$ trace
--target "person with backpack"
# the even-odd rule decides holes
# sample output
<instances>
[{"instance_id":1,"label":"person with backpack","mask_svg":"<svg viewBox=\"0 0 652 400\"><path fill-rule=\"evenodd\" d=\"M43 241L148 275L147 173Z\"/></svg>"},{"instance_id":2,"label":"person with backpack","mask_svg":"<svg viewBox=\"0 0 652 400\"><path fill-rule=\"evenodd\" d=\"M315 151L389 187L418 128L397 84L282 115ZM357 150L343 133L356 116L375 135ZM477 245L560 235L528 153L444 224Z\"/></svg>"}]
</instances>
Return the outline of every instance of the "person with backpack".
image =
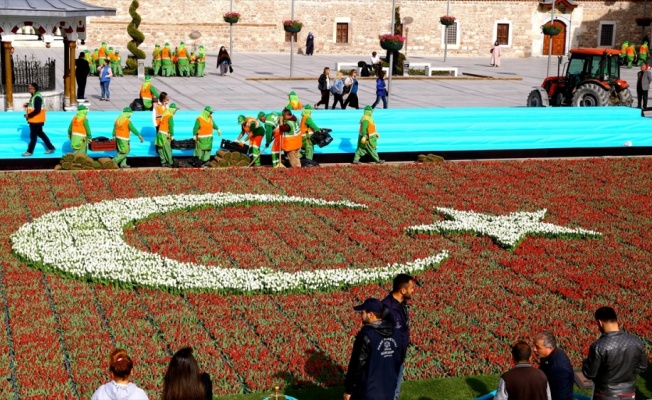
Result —
<instances>
[{"instance_id":1,"label":"person with backpack","mask_svg":"<svg viewBox=\"0 0 652 400\"><path fill-rule=\"evenodd\" d=\"M356 109L359 109L358 94L357 96L358 89L357 70L352 69L350 73L349 77L346 78L345 83L345 93L349 93L343 107L345 110L348 105Z\"/></svg>"},{"instance_id":2,"label":"person with backpack","mask_svg":"<svg viewBox=\"0 0 652 400\"><path fill-rule=\"evenodd\" d=\"M344 109L343 99L344 93L344 81L342 72L338 71L336 78L331 88L331 92L334 98L332 109L335 109L336 104L339 102L342 109Z\"/></svg>"}]
</instances>

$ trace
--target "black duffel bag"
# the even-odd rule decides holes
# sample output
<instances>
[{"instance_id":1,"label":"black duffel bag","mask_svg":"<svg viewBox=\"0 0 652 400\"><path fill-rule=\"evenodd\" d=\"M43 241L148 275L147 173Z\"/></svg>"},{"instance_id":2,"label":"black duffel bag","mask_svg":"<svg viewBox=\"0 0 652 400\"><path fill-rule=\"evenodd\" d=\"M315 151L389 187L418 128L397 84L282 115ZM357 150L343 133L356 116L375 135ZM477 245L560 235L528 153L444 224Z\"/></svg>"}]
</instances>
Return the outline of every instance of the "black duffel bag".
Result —
<instances>
[{"instance_id":1,"label":"black duffel bag","mask_svg":"<svg viewBox=\"0 0 652 400\"><path fill-rule=\"evenodd\" d=\"M248 154L249 150L249 146L243 143L238 142L225 139L222 139L221 143L220 148L233 152L239 152L244 154Z\"/></svg>"},{"instance_id":2,"label":"black duffel bag","mask_svg":"<svg viewBox=\"0 0 652 400\"><path fill-rule=\"evenodd\" d=\"M177 140L173 139L171 142L171 148L174 149L179 149L183 150L190 149L194 149L195 147L195 142L193 139L181 140Z\"/></svg>"},{"instance_id":3,"label":"black duffel bag","mask_svg":"<svg viewBox=\"0 0 652 400\"><path fill-rule=\"evenodd\" d=\"M311 135L311 140L313 143L321 148L325 147L333 141L333 139L329 133L333 130L324 128L317 132L314 132L312 136Z\"/></svg>"},{"instance_id":4,"label":"black duffel bag","mask_svg":"<svg viewBox=\"0 0 652 400\"><path fill-rule=\"evenodd\" d=\"M137 111L146 111L142 100L141 98L136 98L138 99L135 99L131 102L130 107L134 112Z\"/></svg>"}]
</instances>

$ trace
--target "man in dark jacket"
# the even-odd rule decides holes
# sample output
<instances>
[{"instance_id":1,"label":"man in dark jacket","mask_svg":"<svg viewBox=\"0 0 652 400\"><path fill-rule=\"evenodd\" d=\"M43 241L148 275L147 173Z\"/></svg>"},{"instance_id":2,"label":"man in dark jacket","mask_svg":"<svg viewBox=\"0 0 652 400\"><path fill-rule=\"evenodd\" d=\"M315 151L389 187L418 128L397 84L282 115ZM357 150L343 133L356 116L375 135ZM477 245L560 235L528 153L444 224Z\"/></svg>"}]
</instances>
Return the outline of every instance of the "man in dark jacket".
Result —
<instances>
[{"instance_id":1,"label":"man in dark jacket","mask_svg":"<svg viewBox=\"0 0 652 400\"><path fill-rule=\"evenodd\" d=\"M540 331L534 337L534 352L539 356L540 364L539 369L545 373L550 387L551 395L552 400L573 400L573 395L574 373L571 362L563 350L557 348L556 339L553 333L549 331Z\"/></svg>"},{"instance_id":2,"label":"man in dark jacket","mask_svg":"<svg viewBox=\"0 0 652 400\"><path fill-rule=\"evenodd\" d=\"M395 329L400 333L403 345L403 351L407 354L407 349L410 343L409 314L409 306L407 302L411 298L415 288L415 281L412 276L405 274L399 274L394 278L392 291L381 301L390 311L390 321L392 321ZM403 364L401 364L394 399L397 400L400 392L404 368Z\"/></svg>"},{"instance_id":3,"label":"man in dark jacket","mask_svg":"<svg viewBox=\"0 0 652 400\"><path fill-rule=\"evenodd\" d=\"M643 342L639 338L620 330L615 310L610 307L602 307L595 311L595 318L602 336L590 346L588 357L583 362L582 373L594 382L594 400L634 400L636 396L636 387L635 383L636 375L644 372L647 368L647 359Z\"/></svg>"},{"instance_id":4,"label":"man in dark jacket","mask_svg":"<svg viewBox=\"0 0 652 400\"><path fill-rule=\"evenodd\" d=\"M90 72L90 67L84 52L80 52L78 59L75 60L75 74L77 86L77 100L85 100L85 90L87 78Z\"/></svg>"},{"instance_id":5,"label":"man in dark jacket","mask_svg":"<svg viewBox=\"0 0 652 400\"><path fill-rule=\"evenodd\" d=\"M388 311L378 299L368 297L363 304L357 306L353 309L361 312L362 321L364 325L357 335L354 342L345 382L344 400L393 400L399 369L405 357L400 333L394 329L391 322L383 317Z\"/></svg>"},{"instance_id":6,"label":"man in dark jacket","mask_svg":"<svg viewBox=\"0 0 652 400\"><path fill-rule=\"evenodd\" d=\"M503 374L500 378L497 391L494 400L550 400L551 396L546 376L541 370L533 368L530 363L531 349L529 345L523 341L518 341L512 348L512 355L514 366L511 370Z\"/></svg>"}]
</instances>

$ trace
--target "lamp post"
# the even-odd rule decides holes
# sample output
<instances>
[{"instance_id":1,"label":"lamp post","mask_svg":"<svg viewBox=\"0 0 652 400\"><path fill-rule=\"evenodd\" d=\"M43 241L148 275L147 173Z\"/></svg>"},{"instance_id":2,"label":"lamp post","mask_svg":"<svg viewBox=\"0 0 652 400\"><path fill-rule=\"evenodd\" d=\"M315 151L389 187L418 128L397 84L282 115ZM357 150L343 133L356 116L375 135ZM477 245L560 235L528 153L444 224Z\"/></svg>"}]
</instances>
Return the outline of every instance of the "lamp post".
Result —
<instances>
[{"instance_id":1,"label":"lamp post","mask_svg":"<svg viewBox=\"0 0 652 400\"><path fill-rule=\"evenodd\" d=\"M447 36L449 25L445 25L444 39L445 49L444 60L442 61L446 62L447 54L447 46L448 38ZM450 10L450 0L447 0L447 9L446 14L448 17Z\"/></svg>"},{"instance_id":2,"label":"lamp post","mask_svg":"<svg viewBox=\"0 0 652 400\"><path fill-rule=\"evenodd\" d=\"M644 0L643 17L644 19L646 16L646 0ZM642 26L642 38L645 38L645 26ZM642 40L643 42L643 39Z\"/></svg>"},{"instance_id":3,"label":"lamp post","mask_svg":"<svg viewBox=\"0 0 652 400\"><path fill-rule=\"evenodd\" d=\"M549 34L549 49L548 53L547 72L547 76L550 76L549 72L550 68L551 57L552 49L553 36ZM555 7L556 0L552 0L552 4L551 21L550 20L551 25L554 25L554 21Z\"/></svg>"},{"instance_id":4,"label":"lamp post","mask_svg":"<svg viewBox=\"0 0 652 400\"><path fill-rule=\"evenodd\" d=\"M294 39L295 33L290 31L291 41L290 64L290 77L294 76L293 75L293 65L294 45ZM294 0L291 0L291 20L294 21Z\"/></svg>"},{"instance_id":5,"label":"lamp post","mask_svg":"<svg viewBox=\"0 0 652 400\"><path fill-rule=\"evenodd\" d=\"M233 54L232 49L233 39L232 41L233 35L233 25L234 24L230 23L229 42L229 54L232 58ZM230 12L233 12L233 0L230 0Z\"/></svg>"},{"instance_id":6,"label":"lamp post","mask_svg":"<svg viewBox=\"0 0 652 400\"><path fill-rule=\"evenodd\" d=\"M389 108L390 100L390 95L389 95L391 87L393 67L393 59L394 49L389 51L388 80L387 90L388 92L387 101L387 105ZM392 0L391 32L393 36L395 33L395 12L396 14L395 0Z\"/></svg>"}]
</instances>

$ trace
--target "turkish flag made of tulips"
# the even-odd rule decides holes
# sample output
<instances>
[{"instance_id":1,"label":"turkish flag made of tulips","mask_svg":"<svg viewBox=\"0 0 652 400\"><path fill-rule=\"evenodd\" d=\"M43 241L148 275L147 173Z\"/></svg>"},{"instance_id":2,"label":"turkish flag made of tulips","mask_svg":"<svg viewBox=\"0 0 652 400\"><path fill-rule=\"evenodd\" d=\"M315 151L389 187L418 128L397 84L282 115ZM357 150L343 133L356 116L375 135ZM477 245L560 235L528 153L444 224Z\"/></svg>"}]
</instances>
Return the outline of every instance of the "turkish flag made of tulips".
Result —
<instances>
[{"instance_id":1,"label":"turkish flag made of tulips","mask_svg":"<svg viewBox=\"0 0 652 400\"><path fill-rule=\"evenodd\" d=\"M153 398L160 396L163 375L173 352L182 346L193 345L201 368L211 374L217 394L271 389L274 385L329 386L342 384L353 338L362 323L352 307L368 297L385 297L397 272L411 273L422 283L411 302L412 346L406 364L407 379L415 379L504 372L509 366L509 346L520 338L530 339L538 329L552 329L577 368L597 334L592 315L597 306L614 306L625 329L645 338L652 337L652 232L652 159L610 159L472 162L276 170L264 169L40 172L0 173L1 268L0 273L0 372L13 379L0 379L0 392L25 398L51 395L69 398L88 398L107 377L107 355L113 347L125 347L136 363L133 380Z\"/></svg>"}]
</instances>

